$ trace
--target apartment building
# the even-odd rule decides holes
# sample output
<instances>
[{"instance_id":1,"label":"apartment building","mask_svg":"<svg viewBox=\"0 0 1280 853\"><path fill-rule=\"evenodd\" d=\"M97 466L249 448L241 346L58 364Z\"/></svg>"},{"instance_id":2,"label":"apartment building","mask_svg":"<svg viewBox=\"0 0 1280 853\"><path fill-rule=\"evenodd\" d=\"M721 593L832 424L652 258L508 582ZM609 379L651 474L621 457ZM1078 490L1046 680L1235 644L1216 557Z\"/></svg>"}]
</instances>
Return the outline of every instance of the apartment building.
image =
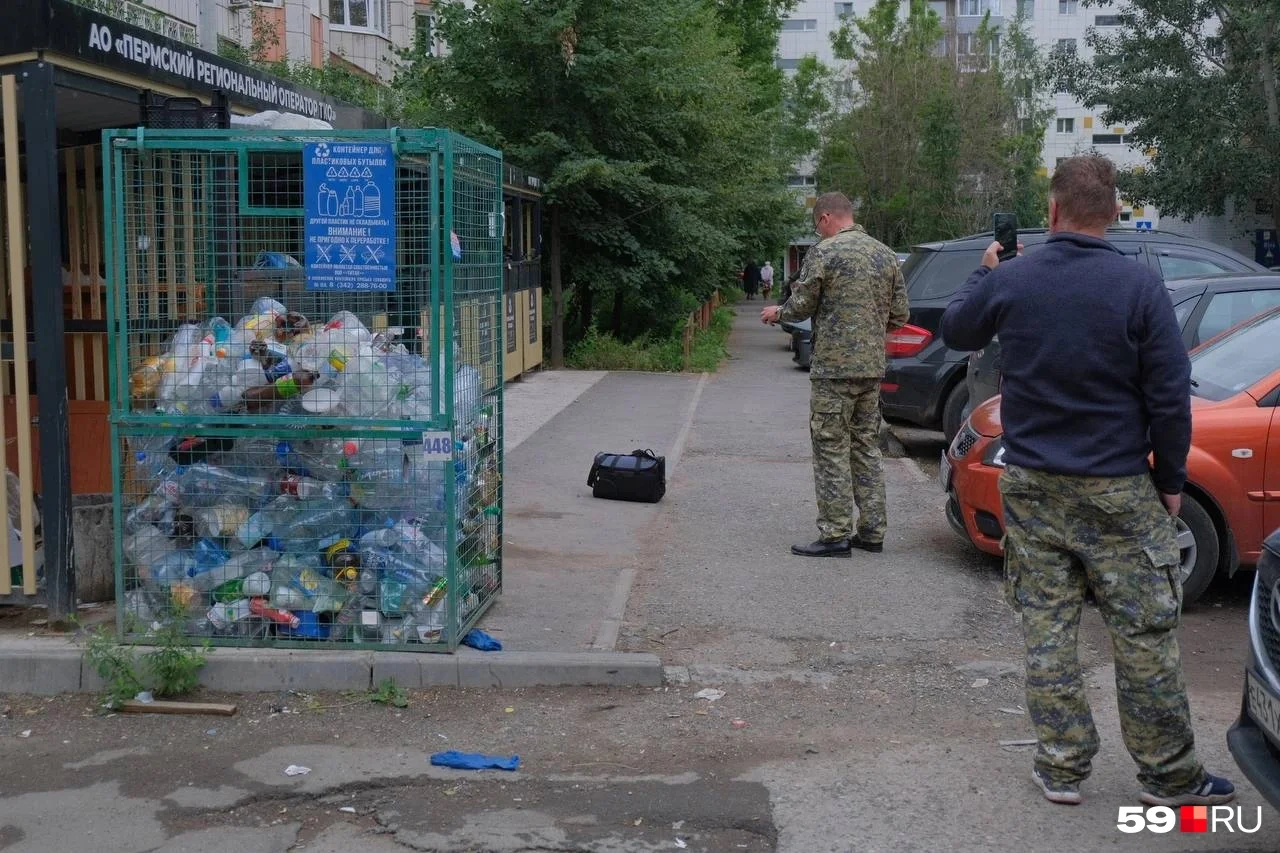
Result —
<instances>
[{"instance_id":1,"label":"apartment building","mask_svg":"<svg viewBox=\"0 0 1280 853\"><path fill-rule=\"evenodd\" d=\"M387 82L394 76L397 54L425 38L430 49L436 49L429 0L80 0L81 4L156 32L213 52L226 53L230 46L271 61L287 60L317 66L334 63Z\"/></svg>"},{"instance_id":2,"label":"apartment building","mask_svg":"<svg viewBox=\"0 0 1280 853\"><path fill-rule=\"evenodd\" d=\"M997 30L1016 15L1023 14L1036 42L1049 50L1071 51L1088 58L1090 52L1085 40L1089 27L1105 28L1120 26L1121 20L1107 7L1085 6L1081 0L936 0L928 5L942 18L947 33L948 49L962 63L980 47L974 34L987 14ZM1100 111L1087 109L1067 93L1052 93L1053 116L1046 130L1041 168L1048 176L1062 158L1096 149L1124 168L1146 162L1146 152L1129 147L1126 127L1102 125ZM783 26L778 45L778 66L785 70L794 69L801 58L811 55L839 69L829 39L846 15L866 15L874 1L834 2L830 0L801 0ZM1226 216L1162 222L1158 209L1136 205L1123 198L1119 225L1137 228L1166 228L1221 243L1253 256L1258 230L1271 228L1270 216L1255 210L1229 210ZM802 194L815 191L812 161L801 163L788 182Z\"/></svg>"}]
</instances>

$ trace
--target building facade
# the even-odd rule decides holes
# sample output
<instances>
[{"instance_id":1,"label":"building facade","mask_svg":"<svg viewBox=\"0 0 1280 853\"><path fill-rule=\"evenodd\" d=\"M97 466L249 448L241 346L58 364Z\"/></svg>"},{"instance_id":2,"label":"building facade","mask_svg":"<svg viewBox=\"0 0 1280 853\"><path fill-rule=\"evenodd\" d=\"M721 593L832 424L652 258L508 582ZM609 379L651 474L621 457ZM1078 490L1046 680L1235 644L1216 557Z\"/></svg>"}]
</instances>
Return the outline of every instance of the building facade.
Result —
<instances>
[{"instance_id":1,"label":"building facade","mask_svg":"<svg viewBox=\"0 0 1280 853\"><path fill-rule=\"evenodd\" d=\"M436 51L429 0L77 0L83 5L211 52L244 54L267 61L286 61L320 67L332 63L387 83L394 77L397 55L426 38L429 50Z\"/></svg>"},{"instance_id":2,"label":"building facade","mask_svg":"<svg viewBox=\"0 0 1280 853\"><path fill-rule=\"evenodd\" d=\"M928 5L942 18L948 42L945 48L961 62L979 48L973 35L987 14L996 30L1021 12L1037 44L1047 49L1076 52L1088 60L1091 54L1085 38L1090 27L1105 28L1121 26L1119 17L1107 7L1085 6L1082 0L935 0ZM1065 92L1052 94L1053 116L1046 128L1042 159L1043 174L1050 175L1060 159L1092 150L1105 154L1123 169L1145 163L1148 153L1131 148L1126 137L1127 127L1102 125L1100 109L1089 110ZM801 58L811 55L839 70L831 45L831 37L848 15L866 15L874 1L834 2L830 0L801 0L783 26L778 45L778 66L785 70L794 69ZM1226 216L1200 218L1190 221L1166 219L1162 224L1158 209L1121 199L1122 208L1117 225L1136 228L1163 228L1206 239L1254 256L1258 230L1273 228L1269 212L1229 209ZM816 192L812 161L801 162L788 182L803 196Z\"/></svg>"}]
</instances>

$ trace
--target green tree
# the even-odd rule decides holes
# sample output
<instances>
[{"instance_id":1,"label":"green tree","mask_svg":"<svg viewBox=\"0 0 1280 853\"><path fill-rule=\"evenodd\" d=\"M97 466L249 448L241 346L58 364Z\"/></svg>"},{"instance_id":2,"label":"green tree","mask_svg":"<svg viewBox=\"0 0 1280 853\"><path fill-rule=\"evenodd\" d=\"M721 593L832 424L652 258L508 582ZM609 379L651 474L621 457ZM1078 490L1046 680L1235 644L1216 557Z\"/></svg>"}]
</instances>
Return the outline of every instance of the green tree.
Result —
<instances>
[{"instance_id":1,"label":"green tree","mask_svg":"<svg viewBox=\"0 0 1280 853\"><path fill-rule=\"evenodd\" d=\"M756 36L718 4L672 0L635 4L617 0L481 0L469 6L452 1L438 6L440 36L451 47L447 57L413 56L398 82L408 123L450 126L501 148L506 156L545 178L549 245L560 250L562 270L553 269L553 362L557 361L557 279L563 276L570 335L582 335L595 325L628 340L652 332L665 336L679 319L724 282L746 252L782 247L794 224L797 208L783 186L786 165L775 157L780 97L762 91Z\"/></svg>"},{"instance_id":2,"label":"green tree","mask_svg":"<svg viewBox=\"0 0 1280 853\"><path fill-rule=\"evenodd\" d=\"M1045 108L1048 70L1022 19L1012 21L1002 40L987 19L966 43L972 50L960 56L938 48L957 44L924 0L912 0L904 16L896 0L878 0L867 15L850 19L832 38L837 56L849 62L853 92L848 105L829 122L820 154L819 186L843 190L860 203L860 218L873 234L897 247L989 228L993 210L1013 209L1025 225L1042 222L1047 183L1039 173L1044 129L1049 115Z\"/></svg>"},{"instance_id":3,"label":"green tree","mask_svg":"<svg viewBox=\"0 0 1280 853\"><path fill-rule=\"evenodd\" d=\"M1276 83L1280 68L1280 4L1272 0L1130 0L1117 7L1124 25L1116 31L1092 30L1085 40L1095 53L1091 61L1063 60L1058 69L1071 92L1090 108L1102 107L1103 125L1124 125L1132 147L1150 152L1149 164L1121 174L1121 190L1137 204L1151 203L1174 216L1221 215L1230 199L1238 208L1253 209L1257 201L1268 203L1280 228L1280 94Z\"/></svg>"}]
</instances>

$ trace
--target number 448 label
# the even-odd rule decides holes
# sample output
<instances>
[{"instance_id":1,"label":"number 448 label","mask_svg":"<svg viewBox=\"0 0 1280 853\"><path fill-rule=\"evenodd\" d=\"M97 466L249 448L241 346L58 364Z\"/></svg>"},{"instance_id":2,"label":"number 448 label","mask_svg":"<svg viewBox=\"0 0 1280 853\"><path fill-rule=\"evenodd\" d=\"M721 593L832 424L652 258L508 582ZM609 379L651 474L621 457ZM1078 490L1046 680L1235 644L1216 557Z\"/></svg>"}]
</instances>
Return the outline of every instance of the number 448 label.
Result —
<instances>
[{"instance_id":1,"label":"number 448 label","mask_svg":"<svg viewBox=\"0 0 1280 853\"><path fill-rule=\"evenodd\" d=\"M452 435L448 432L425 432L423 436L423 461L436 461L445 462L452 461L454 448Z\"/></svg>"}]
</instances>

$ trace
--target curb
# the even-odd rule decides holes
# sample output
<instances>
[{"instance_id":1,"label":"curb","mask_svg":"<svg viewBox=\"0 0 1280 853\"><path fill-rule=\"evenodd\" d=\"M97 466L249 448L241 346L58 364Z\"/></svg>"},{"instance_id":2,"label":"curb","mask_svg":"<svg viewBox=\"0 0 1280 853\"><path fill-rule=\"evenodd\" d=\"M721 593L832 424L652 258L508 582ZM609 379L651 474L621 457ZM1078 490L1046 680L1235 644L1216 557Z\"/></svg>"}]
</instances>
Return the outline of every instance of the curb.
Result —
<instances>
[{"instance_id":1,"label":"curb","mask_svg":"<svg viewBox=\"0 0 1280 853\"><path fill-rule=\"evenodd\" d=\"M509 689L535 687L657 687L663 684L663 667L656 654L601 652L480 652L464 648L453 654L318 650L314 651L213 648L199 678L202 687L223 692L270 692L282 690L329 691L370 689L390 677L405 688L455 687ZM83 650L73 646L30 641L0 645L0 693L47 695L100 691L104 683L84 660Z\"/></svg>"}]
</instances>

